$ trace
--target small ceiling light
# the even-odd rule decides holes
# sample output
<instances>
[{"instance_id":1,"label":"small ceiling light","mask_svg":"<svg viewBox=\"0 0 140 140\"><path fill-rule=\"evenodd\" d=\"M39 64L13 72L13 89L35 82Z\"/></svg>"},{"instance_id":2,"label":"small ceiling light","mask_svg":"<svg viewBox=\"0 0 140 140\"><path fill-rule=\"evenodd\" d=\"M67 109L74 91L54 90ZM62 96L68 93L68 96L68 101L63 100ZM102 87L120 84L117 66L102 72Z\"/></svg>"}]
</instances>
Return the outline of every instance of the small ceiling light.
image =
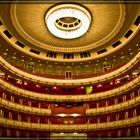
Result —
<instances>
[{"instance_id":1,"label":"small ceiling light","mask_svg":"<svg viewBox=\"0 0 140 140\"><path fill-rule=\"evenodd\" d=\"M36 87L40 87L40 85L36 84Z\"/></svg>"},{"instance_id":2,"label":"small ceiling light","mask_svg":"<svg viewBox=\"0 0 140 140\"><path fill-rule=\"evenodd\" d=\"M65 114L59 114L60 117L65 117L67 115Z\"/></svg>"},{"instance_id":3,"label":"small ceiling light","mask_svg":"<svg viewBox=\"0 0 140 140\"><path fill-rule=\"evenodd\" d=\"M79 114L75 113L70 115L73 117L77 117L81 115Z\"/></svg>"},{"instance_id":4,"label":"small ceiling light","mask_svg":"<svg viewBox=\"0 0 140 140\"><path fill-rule=\"evenodd\" d=\"M60 133L62 135L65 133Z\"/></svg>"},{"instance_id":5,"label":"small ceiling light","mask_svg":"<svg viewBox=\"0 0 140 140\"><path fill-rule=\"evenodd\" d=\"M120 80L116 80L117 85L119 82L120 84Z\"/></svg>"},{"instance_id":6,"label":"small ceiling light","mask_svg":"<svg viewBox=\"0 0 140 140\"><path fill-rule=\"evenodd\" d=\"M113 83L114 82L110 82L111 86Z\"/></svg>"},{"instance_id":7,"label":"small ceiling light","mask_svg":"<svg viewBox=\"0 0 140 140\"><path fill-rule=\"evenodd\" d=\"M100 85L99 83L98 87L102 87L101 83Z\"/></svg>"},{"instance_id":8,"label":"small ceiling light","mask_svg":"<svg viewBox=\"0 0 140 140\"><path fill-rule=\"evenodd\" d=\"M74 135L78 134L76 133L75 131Z\"/></svg>"},{"instance_id":9,"label":"small ceiling light","mask_svg":"<svg viewBox=\"0 0 140 140\"><path fill-rule=\"evenodd\" d=\"M27 82L24 82L24 85L27 85Z\"/></svg>"}]
</instances>

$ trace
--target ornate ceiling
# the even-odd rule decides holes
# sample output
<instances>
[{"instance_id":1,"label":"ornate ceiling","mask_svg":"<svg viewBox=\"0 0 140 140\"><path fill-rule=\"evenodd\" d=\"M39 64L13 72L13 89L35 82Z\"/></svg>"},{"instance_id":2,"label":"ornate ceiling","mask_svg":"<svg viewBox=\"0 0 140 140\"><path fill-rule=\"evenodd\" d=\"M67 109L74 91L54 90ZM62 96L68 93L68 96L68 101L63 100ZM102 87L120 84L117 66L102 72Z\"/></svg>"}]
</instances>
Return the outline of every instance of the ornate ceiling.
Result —
<instances>
[{"instance_id":1,"label":"ornate ceiling","mask_svg":"<svg viewBox=\"0 0 140 140\"><path fill-rule=\"evenodd\" d=\"M54 84L62 85L67 83L67 85L84 84L89 84L93 81L100 80L99 74L109 79L108 75L103 75L109 72L106 68L113 69L115 78L119 72L119 68L126 64L131 67L130 59L134 60L138 56L139 42L139 24L140 8L140 4L113 3L106 3L102 4L96 3L68 3L60 2L55 4L50 2L41 4L37 3L15 3L9 4L11 3L0 5L0 17L1 24L0 28L1 38L0 36L1 44L1 54L3 61L1 60L2 65L5 60L5 65L8 61L7 69L12 68L11 74L15 71L19 77L23 77L29 80L29 76L33 81L36 79L42 79L40 82L50 84ZM52 25L64 33L64 37L59 37L58 33L50 30L47 23L50 15L50 12L57 16ZM78 31L82 26L85 31L82 35L74 37L65 38L69 33ZM58 13L64 10L68 10L75 14L69 16L67 12ZM72 76L70 77L66 77L67 72L71 72ZM83 17L85 15L87 15L87 20L89 20L89 25ZM24 71L23 76L20 70ZM78 12L81 13L78 18ZM18 67L19 70L13 69ZM49 24L51 26L50 21Z\"/></svg>"}]
</instances>

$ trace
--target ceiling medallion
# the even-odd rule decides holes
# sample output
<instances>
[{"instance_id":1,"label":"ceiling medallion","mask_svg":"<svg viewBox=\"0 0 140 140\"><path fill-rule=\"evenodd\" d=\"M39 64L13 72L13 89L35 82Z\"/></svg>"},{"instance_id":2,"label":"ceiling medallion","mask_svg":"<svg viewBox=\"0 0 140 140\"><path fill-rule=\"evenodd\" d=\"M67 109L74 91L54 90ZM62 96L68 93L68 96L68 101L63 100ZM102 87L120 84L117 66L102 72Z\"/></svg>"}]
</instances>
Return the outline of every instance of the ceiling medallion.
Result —
<instances>
[{"instance_id":1,"label":"ceiling medallion","mask_svg":"<svg viewBox=\"0 0 140 140\"><path fill-rule=\"evenodd\" d=\"M91 15L89 11L85 8L82 6L74 4L62 4L51 8L50 10L46 12L45 18L45 22L49 31L54 35L57 37L64 39L72 39L80 37L85 34L88 30L91 22Z\"/></svg>"}]
</instances>

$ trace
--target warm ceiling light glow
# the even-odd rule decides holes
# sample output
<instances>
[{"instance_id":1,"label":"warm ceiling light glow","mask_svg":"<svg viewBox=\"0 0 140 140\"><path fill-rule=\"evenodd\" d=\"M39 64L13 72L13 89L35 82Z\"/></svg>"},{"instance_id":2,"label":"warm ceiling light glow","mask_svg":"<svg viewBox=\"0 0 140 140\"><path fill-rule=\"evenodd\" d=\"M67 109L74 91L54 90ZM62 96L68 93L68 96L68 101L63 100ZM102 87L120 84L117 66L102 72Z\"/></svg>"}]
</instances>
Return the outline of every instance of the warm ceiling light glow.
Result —
<instances>
[{"instance_id":1,"label":"warm ceiling light glow","mask_svg":"<svg viewBox=\"0 0 140 140\"><path fill-rule=\"evenodd\" d=\"M60 114L57 116L64 117L67 115L65 114Z\"/></svg>"},{"instance_id":2,"label":"warm ceiling light glow","mask_svg":"<svg viewBox=\"0 0 140 140\"><path fill-rule=\"evenodd\" d=\"M100 85L99 83L98 87L102 87L101 83Z\"/></svg>"},{"instance_id":3,"label":"warm ceiling light glow","mask_svg":"<svg viewBox=\"0 0 140 140\"><path fill-rule=\"evenodd\" d=\"M60 4L62 5L58 5L52 8L48 11L47 12L45 16L45 22L49 31L54 35L60 38L67 39L72 39L77 38L85 34L89 28L91 21L91 16L88 10L85 8L79 5L73 4Z\"/></svg>"},{"instance_id":4,"label":"warm ceiling light glow","mask_svg":"<svg viewBox=\"0 0 140 140\"><path fill-rule=\"evenodd\" d=\"M27 82L24 82L24 85L27 85Z\"/></svg>"},{"instance_id":5,"label":"warm ceiling light glow","mask_svg":"<svg viewBox=\"0 0 140 140\"><path fill-rule=\"evenodd\" d=\"M117 80L116 83L120 83L120 80Z\"/></svg>"},{"instance_id":6,"label":"warm ceiling light glow","mask_svg":"<svg viewBox=\"0 0 140 140\"><path fill-rule=\"evenodd\" d=\"M73 117L77 117L81 115L80 114L74 113L70 115Z\"/></svg>"},{"instance_id":7,"label":"warm ceiling light glow","mask_svg":"<svg viewBox=\"0 0 140 140\"><path fill-rule=\"evenodd\" d=\"M40 87L41 86L37 84L36 87Z\"/></svg>"},{"instance_id":8,"label":"warm ceiling light glow","mask_svg":"<svg viewBox=\"0 0 140 140\"><path fill-rule=\"evenodd\" d=\"M131 77L128 75L126 75L126 78Z\"/></svg>"},{"instance_id":9,"label":"warm ceiling light glow","mask_svg":"<svg viewBox=\"0 0 140 140\"><path fill-rule=\"evenodd\" d=\"M56 87L53 87L53 89L56 89Z\"/></svg>"},{"instance_id":10,"label":"warm ceiling light glow","mask_svg":"<svg viewBox=\"0 0 140 140\"><path fill-rule=\"evenodd\" d=\"M113 83L114 82L110 82L111 86Z\"/></svg>"}]
</instances>

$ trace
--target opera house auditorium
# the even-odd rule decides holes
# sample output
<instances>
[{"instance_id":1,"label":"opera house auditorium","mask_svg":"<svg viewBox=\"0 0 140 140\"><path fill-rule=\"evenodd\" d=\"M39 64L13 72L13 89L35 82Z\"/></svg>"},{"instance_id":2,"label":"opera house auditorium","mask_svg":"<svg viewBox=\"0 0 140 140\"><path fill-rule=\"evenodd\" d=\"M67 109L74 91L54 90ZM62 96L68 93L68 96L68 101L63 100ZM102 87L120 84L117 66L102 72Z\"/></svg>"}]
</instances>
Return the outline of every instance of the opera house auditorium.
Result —
<instances>
[{"instance_id":1,"label":"opera house auditorium","mask_svg":"<svg viewBox=\"0 0 140 140\"><path fill-rule=\"evenodd\" d=\"M140 139L140 3L137 1L133 2L125 1L117 1L112 2L108 0L94 0L96 1L88 0L58 0L34 1L30 0L28 1L9 1L0 3L0 140L21 139L54 140L52 139L61 140L81 140L112 139Z\"/></svg>"}]
</instances>

